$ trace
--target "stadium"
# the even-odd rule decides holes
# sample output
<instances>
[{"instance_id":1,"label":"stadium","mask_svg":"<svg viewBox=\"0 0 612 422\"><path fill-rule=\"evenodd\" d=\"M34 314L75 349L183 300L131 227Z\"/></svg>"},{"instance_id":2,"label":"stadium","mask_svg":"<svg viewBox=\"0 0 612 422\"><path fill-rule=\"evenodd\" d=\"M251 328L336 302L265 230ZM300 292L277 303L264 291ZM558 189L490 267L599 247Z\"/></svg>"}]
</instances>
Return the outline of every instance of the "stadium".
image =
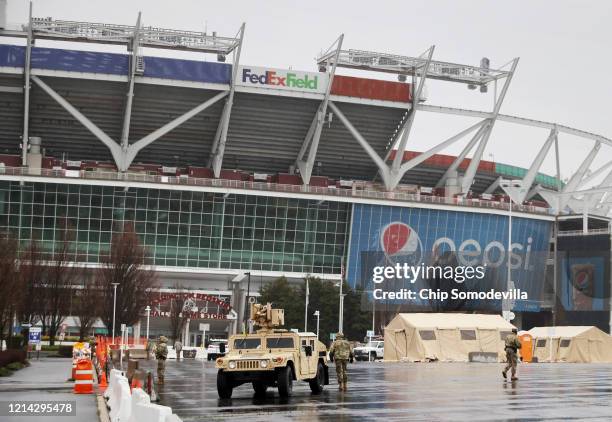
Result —
<instances>
[{"instance_id":1,"label":"stadium","mask_svg":"<svg viewBox=\"0 0 612 422\"><path fill-rule=\"evenodd\" d=\"M198 313L187 326L186 344L201 345L200 323L210 323L210 337L223 337L240 329L236 315L243 315L247 288L253 294L264 283L282 276L298 284L309 274L334 283L345 278L350 286L368 291L366 262L418 253L420 263L432 254L463 252L492 264L491 285L507 291L515 285L529 292L529 300L517 300L504 309L499 301L488 303L486 311L515 313L514 324L526 326L557 324L596 325L609 332L610 263L609 192L612 181L612 160L596 170L591 168L596 156L610 156L612 139L554 122L499 113L519 60L514 59L503 69L491 69L486 59L478 67L436 60L433 47L415 57L345 48L342 35L313 64L314 71L272 68L241 63L244 25L232 36L141 26L139 17L135 26L31 18L22 28L0 28L0 228L17 233L22 243L36 237L47 251L56 247L60 220L68 219L76 231L78 246L89 269L98 268L100 252L109 249L113 229L130 221L151 255L165 294L180 284L197 295ZM486 145L494 142L493 128L497 122L549 130L547 138L534 141L530 168L482 159ZM427 102L424 85L431 79L483 91L499 86L494 106L489 111L444 107ZM458 133L420 152L406 148L416 113L461 116L477 120ZM564 147L563 137L568 134L593 148L568 180L539 172L545 157ZM144 49L199 52L203 60L189 60L142 54ZM79 50L80 42L127 47L126 53ZM75 43L70 49L36 46L35 40ZM153 310L152 333L164 333L164 318ZM400 309L390 302L384 310L387 321ZM458 143L464 146L460 154L445 154L445 150ZM589 301L576 300L576 292L588 291Z\"/></svg>"}]
</instances>

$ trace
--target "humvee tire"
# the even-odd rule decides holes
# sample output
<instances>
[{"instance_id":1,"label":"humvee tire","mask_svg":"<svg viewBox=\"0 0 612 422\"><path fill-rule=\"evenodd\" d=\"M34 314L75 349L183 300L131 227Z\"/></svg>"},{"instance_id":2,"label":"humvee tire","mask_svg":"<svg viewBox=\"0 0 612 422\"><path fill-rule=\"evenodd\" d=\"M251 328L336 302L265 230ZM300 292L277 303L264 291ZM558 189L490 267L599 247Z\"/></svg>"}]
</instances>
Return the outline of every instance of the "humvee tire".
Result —
<instances>
[{"instance_id":1,"label":"humvee tire","mask_svg":"<svg viewBox=\"0 0 612 422\"><path fill-rule=\"evenodd\" d=\"M223 399L228 399L232 397L233 388L230 375L226 374L221 368L217 375L217 388L219 397Z\"/></svg>"},{"instance_id":2,"label":"humvee tire","mask_svg":"<svg viewBox=\"0 0 612 422\"><path fill-rule=\"evenodd\" d=\"M284 367L279 369L277 376L277 380L279 395L282 397L287 397L291 396L292 392L292 388L293 378L291 369L288 365Z\"/></svg>"},{"instance_id":3,"label":"humvee tire","mask_svg":"<svg viewBox=\"0 0 612 422\"><path fill-rule=\"evenodd\" d=\"M317 372L315 378L309 379L309 384L311 391L315 394L319 394L323 391L324 387L325 379L325 374L323 366L319 361L317 368Z\"/></svg>"},{"instance_id":4,"label":"humvee tire","mask_svg":"<svg viewBox=\"0 0 612 422\"><path fill-rule=\"evenodd\" d=\"M255 381L251 383L253 384L252 385L256 395L261 396L265 395L268 386L264 383L260 381Z\"/></svg>"}]
</instances>

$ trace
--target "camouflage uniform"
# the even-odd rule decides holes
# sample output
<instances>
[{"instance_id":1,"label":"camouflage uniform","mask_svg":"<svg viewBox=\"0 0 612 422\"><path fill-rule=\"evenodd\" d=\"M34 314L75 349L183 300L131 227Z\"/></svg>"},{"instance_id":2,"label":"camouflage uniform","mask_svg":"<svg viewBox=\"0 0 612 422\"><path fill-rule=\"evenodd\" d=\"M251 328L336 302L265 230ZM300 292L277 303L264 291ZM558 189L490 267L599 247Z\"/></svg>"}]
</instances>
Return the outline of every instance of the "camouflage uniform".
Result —
<instances>
[{"instance_id":1,"label":"camouflage uniform","mask_svg":"<svg viewBox=\"0 0 612 422\"><path fill-rule=\"evenodd\" d=\"M345 340L343 334L338 333L335 340L330 349L330 355L333 355L333 359L336 364L336 372L340 391L347 391L347 384L348 380L347 371L347 362L352 356L352 348L349 342Z\"/></svg>"},{"instance_id":2,"label":"camouflage uniform","mask_svg":"<svg viewBox=\"0 0 612 422\"><path fill-rule=\"evenodd\" d=\"M511 368L512 380L517 380L516 373L518 361L517 351L521 348L521 344L514 330L513 333L508 335L505 340L505 348L506 354L507 364L505 368L502 373L504 378L506 378L508 370Z\"/></svg>"},{"instance_id":3,"label":"camouflage uniform","mask_svg":"<svg viewBox=\"0 0 612 422\"><path fill-rule=\"evenodd\" d=\"M155 356L157 360L158 364L157 372L158 376L158 384L164 384L165 368L165 364L167 357L168 351L167 347L167 343L168 339L164 336L160 336L159 341L156 346L155 351Z\"/></svg>"}]
</instances>

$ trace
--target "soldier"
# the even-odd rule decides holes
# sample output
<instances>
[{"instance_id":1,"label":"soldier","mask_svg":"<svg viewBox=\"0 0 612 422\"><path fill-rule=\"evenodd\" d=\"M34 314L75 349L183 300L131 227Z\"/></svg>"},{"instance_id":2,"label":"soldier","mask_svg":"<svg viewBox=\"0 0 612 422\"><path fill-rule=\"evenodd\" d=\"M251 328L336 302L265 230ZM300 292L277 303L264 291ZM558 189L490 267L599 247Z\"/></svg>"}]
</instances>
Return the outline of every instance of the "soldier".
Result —
<instances>
[{"instance_id":1,"label":"soldier","mask_svg":"<svg viewBox=\"0 0 612 422\"><path fill-rule=\"evenodd\" d=\"M181 341L177 339L174 344L174 347L176 351L177 360L179 360L180 362L182 347L183 349L183 345Z\"/></svg>"},{"instance_id":2,"label":"soldier","mask_svg":"<svg viewBox=\"0 0 612 422\"><path fill-rule=\"evenodd\" d=\"M505 340L505 349L506 353L507 363L505 369L501 372L505 380L507 377L507 371L511 368L511 380L514 381L518 380L516 373L518 360L517 351L521 348L521 344L517 336L517 330L516 328L512 330L512 334L508 335Z\"/></svg>"},{"instance_id":3,"label":"soldier","mask_svg":"<svg viewBox=\"0 0 612 422\"><path fill-rule=\"evenodd\" d=\"M155 356L157 360L158 364L157 372L158 374L158 384L164 384L165 367L165 363L167 358L168 351L167 346L168 339L164 336L160 336L157 344L155 350Z\"/></svg>"},{"instance_id":4,"label":"soldier","mask_svg":"<svg viewBox=\"0 0 612 422\"><path fill-rule=\"evenodd\" d=\"M336 370L339 388L340 391L347 391L347 384L348 380L347 371L347 360L353 360L352 347L348 341L344 339L344 335L341 333L337 333L336 338L330 349L330 356L331 360L335 360L336 366Z\"/></svg>"}]
</instances>

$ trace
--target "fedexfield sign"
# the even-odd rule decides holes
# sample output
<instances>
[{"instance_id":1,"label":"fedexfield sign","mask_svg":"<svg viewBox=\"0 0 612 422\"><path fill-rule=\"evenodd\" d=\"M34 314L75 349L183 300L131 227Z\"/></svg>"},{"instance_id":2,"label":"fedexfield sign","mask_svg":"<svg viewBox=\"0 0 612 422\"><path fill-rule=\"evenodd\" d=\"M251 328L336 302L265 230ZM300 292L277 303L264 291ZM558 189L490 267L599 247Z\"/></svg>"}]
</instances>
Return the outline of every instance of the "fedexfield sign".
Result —
<instances>
[{"instance_id":1,"label":"fedexfield sign","mask_svg":"<svg viewBox=\"0 0 612 422\"><path fill-rule=\"evenodd\" d=\"M328 77L326 73L319 73L298 71L282 69L267 68L251 66L240 66L239 71L238 85L270 89L274 89L307 92L318 93L323 93L327 87Z\"/></svg>"}]
</instances>

